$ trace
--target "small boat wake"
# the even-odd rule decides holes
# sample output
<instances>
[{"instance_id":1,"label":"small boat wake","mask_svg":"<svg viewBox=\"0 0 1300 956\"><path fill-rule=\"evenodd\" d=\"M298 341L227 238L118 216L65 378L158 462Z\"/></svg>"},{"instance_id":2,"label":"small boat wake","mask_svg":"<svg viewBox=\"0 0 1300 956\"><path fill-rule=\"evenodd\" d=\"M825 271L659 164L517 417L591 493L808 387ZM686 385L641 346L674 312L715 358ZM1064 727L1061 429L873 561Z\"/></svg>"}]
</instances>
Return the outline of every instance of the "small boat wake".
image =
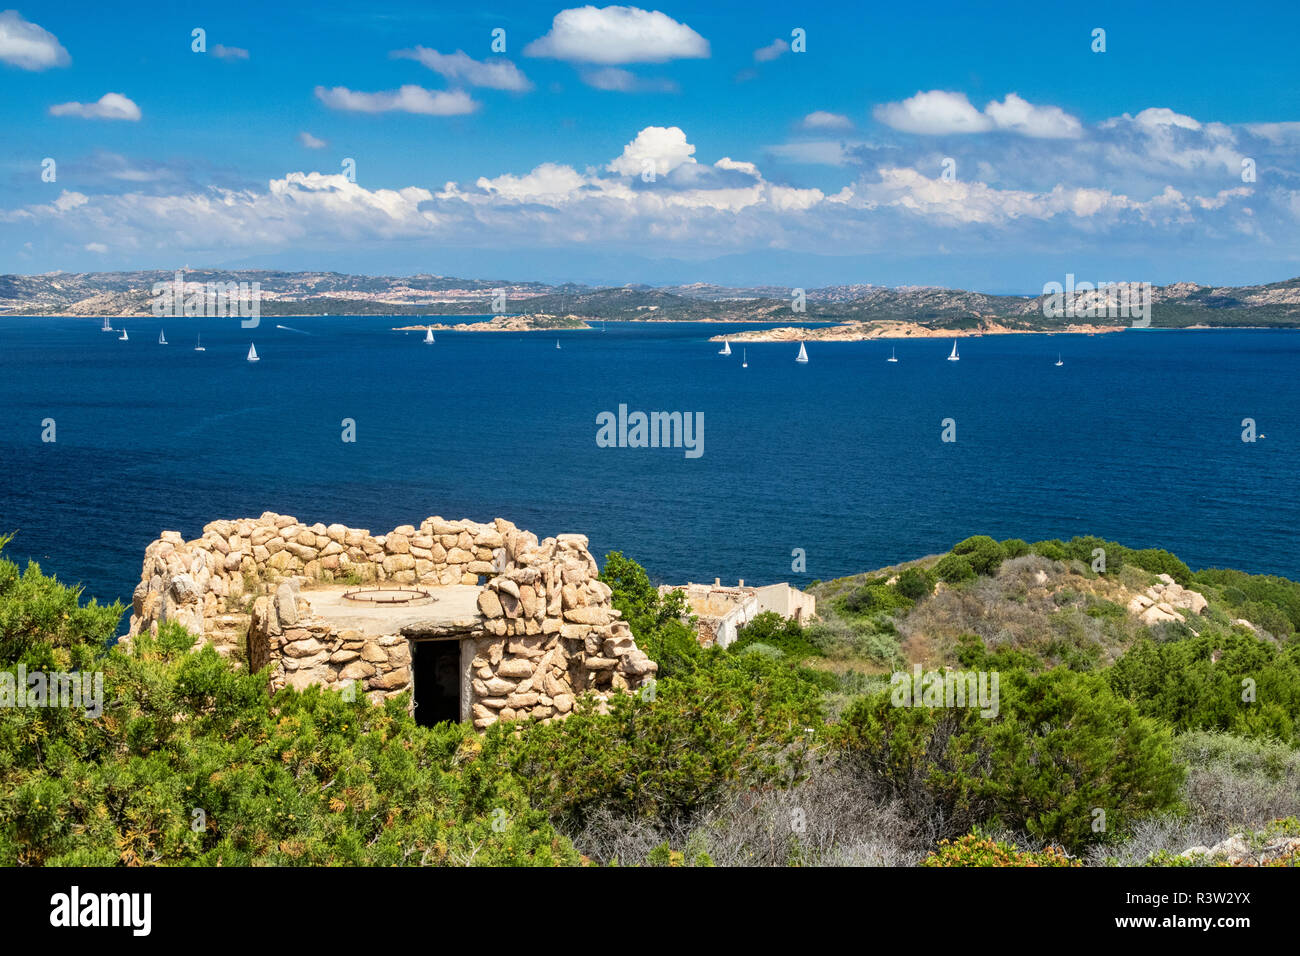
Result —
<instances>
[{"instance_id":1,"label":"small boat wake","mask_svg":"<svg viewBox=\"0 0 1300 956\"><path fill-rule=\"evenodd\" d=\"M275 329L290 331L298 334L311 335L312 333L286 326L277 324Z\"/></svg>"}]
</instances>

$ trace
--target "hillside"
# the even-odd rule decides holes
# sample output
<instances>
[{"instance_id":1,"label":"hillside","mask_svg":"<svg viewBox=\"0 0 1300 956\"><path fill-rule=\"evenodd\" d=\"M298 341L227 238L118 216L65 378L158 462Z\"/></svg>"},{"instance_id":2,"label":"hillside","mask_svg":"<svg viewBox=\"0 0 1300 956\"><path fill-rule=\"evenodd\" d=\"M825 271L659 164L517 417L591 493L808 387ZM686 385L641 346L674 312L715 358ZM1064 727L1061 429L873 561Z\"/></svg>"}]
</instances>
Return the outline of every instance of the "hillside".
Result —
<instances>
[{"instance_id":1,"label":"hillside","mask_svg":"<svg viewBox=\"0 0 1300 956\"><path fill-rule=\"evenodd\" d=\"M572 315L604 321L687 321L852 323L898 321L933 330L1050 330L1082 325L1128 325L1128 320L1102 314L1090 318L1044 317L1044 296L1002 296L943 288L840 285L805 290L805 312L792 311L793 290L770 286L748 289L700 283L658 288L641 285L602 288L425 275L403 277L355 276L326 272L307 272L188 270L184 278L189 283L259 282L262 315L318 314L415 315L438 314L485 314L493 311L493 296L504 292L504 311ZM0 314L115 316L150 315L153 283L173 281L174 272L158 271L0 276ZM1300 278L1265 285L1215 288L1184 281L1153 289L1151 324L1155 327L1300 326ZM1096 293L1078 293L1072 302L1081 309L1105 301Z\"/></svg>"},{"instance_id":2,"label":"hillside","mask_svg":"<svg viewBox=\"0 0 1300 956\"><path fill-rule=\"evenodd\" d=\"M1300 843L1300 584L1275 577L1190 568L1167 552L1090 539L1028 543L975 536L940 555L812 586L824 618L808 627L760 614L727 650L700 647L677 593L660 596L641 566L617 553L607 555L599 580L640 646L659 664L659 679L641 693L615 695L603 709L584 696L564 719L499 721L480 733L467 723L417 724L404 694L377 705L341 687L268 688L267 673L204 645L172 618L123 646L112 641L124 607L81 604L80 591L0 557L0 699L29 698L0 708L0 861L6 865L374 865L929 866L1298 865ZM15 677L38 671L103 678L95 697L58 707L35 704ZM942 687L959 672L979 698L945 702ZM899 699L899 688L923 672L915 699Z\"/></svg>"}]
</instances>

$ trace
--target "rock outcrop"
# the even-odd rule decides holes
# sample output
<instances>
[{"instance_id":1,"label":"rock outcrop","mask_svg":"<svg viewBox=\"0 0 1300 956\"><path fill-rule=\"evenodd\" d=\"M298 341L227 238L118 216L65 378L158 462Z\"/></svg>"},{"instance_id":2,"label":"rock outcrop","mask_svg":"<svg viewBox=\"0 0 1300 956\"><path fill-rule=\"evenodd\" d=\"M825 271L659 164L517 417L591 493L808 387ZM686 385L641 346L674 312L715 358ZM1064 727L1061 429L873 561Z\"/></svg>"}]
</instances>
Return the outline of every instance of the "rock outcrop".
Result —
<instances>
[{"instance_id":1,"label":"rock outcrop","mask_svg":"<svg viewBox=\"0 0 1300 956\"><path fill-rule=\"evenodd\" d=\"M1279 865L1300 853L1300 837L1278 837L1264 841L1255 840L1255 847L1247 834L1235 834L1211 847L1195 846L1180 854L1181 858L1192 859L1200 857L1212 861L1221 861L1233 866L1261 866L1270 864Z\"/></svg>"},{"instance_id":2,"label":"rock outcrop","mask_svg":"<svg viewBox=\"0 0 1300 956\"><path fill-rule=\"evenodd\" d=\"M1172 577L1163 573L1158 575L1158 583L1148 588L1144 594L1133 596L1127 607L1128 612L1138 617L1144 624L1151 626L1164 622L1186 620L1185 610L1198 615L1203 613L1208 604L1206 598L1198 592L1186 589L1176 583Z\"/></svg>"}]
</instances>

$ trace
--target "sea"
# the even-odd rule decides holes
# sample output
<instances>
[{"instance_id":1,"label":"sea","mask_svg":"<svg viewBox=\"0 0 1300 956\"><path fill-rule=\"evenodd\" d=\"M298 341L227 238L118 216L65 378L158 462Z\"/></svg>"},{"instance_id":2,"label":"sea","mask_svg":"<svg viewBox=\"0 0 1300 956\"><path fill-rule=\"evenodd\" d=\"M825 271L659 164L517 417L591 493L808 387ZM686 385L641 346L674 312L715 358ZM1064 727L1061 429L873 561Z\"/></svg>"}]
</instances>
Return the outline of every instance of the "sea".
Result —
<instances>
[{"instance_id":1,"label":"sea","mask_svg":"<svg viewBox=\"0 0 1300 956\"><path fill-rule=\"evenodd\" d=\"M381 532L434 515L483 521L502 516L540 535L582 532L599 559L616 550L644 565L653 580L808 584L944 551L972 533L1034 540L1092 534L1136 547L1168 548L1194 568L1221 566L1300 579L1300 455L1300 332L1270 330L1130 330L1108 334L1004 335L960 338L960 362L949 361L949 338L807 344L808 363L796 363L797 343L734 343L729 357L709 337L760 326L682 323L608 323L604 329L524 333L439 331L432 346L395 326L479 317L263 317L254 329L235 319L113 319L130 337L102 331L97 317L0 317L0 533L14 533L4 555L85 587L85 597L130 602L146 545L166 529L194 539L208 521L274 512ZM636 434L598 443L601 422L638 413L679 412L702 425L697 447L637 447ZM245 361L251 343L261 361Z\"/></svg>"}]
</instances>

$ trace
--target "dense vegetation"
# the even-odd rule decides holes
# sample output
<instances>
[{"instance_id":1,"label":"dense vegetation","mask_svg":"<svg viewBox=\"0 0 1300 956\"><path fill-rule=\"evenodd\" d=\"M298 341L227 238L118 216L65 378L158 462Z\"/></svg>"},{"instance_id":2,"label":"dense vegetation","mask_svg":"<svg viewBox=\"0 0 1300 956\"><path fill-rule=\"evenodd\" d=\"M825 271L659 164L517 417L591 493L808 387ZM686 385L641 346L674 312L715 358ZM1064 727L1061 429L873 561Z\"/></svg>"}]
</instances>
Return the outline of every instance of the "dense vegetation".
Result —
<instances>
[{"instance_id":1,"label":"dense vegetation","mask_svg":"<svg viewBox=\"0 0 1300 956\"><path fill-rule=\"evenodd\" d=\"M497 725L481 736L464 726L417 727L400 699L378 708L322 688L266 694L266 677L236 666L171 624L126 650L111 645L124 609L81 603L79 591L0 557L0 668L33 672L101 671L105 693L102 717L57 707L0 707L0 864L322 864L411 865L624 863L649 865L770 864L1074 865L1090 863L1186 863L1180 851L1243 831L1267 839L1300 832L1300 642L1300 584L1220 569L1194 572L1172 555L1089 538L1035 543L974 536L942 556L814 587L822 619L806 628L768 613L753 620L729 649L700 648L680 594L660 597L643 568L619 553L608 555L602 576L640 645L662 665L657 683L598 712L588 700L562 723ZM968 707L896 706L889 676L916 663L1000 674L996 715ZM1123 595L1150 585L1161 573L1204 593L1211 605L1194 620L1146 628L1124 610Z\"/></svg>"}]
</instances>

